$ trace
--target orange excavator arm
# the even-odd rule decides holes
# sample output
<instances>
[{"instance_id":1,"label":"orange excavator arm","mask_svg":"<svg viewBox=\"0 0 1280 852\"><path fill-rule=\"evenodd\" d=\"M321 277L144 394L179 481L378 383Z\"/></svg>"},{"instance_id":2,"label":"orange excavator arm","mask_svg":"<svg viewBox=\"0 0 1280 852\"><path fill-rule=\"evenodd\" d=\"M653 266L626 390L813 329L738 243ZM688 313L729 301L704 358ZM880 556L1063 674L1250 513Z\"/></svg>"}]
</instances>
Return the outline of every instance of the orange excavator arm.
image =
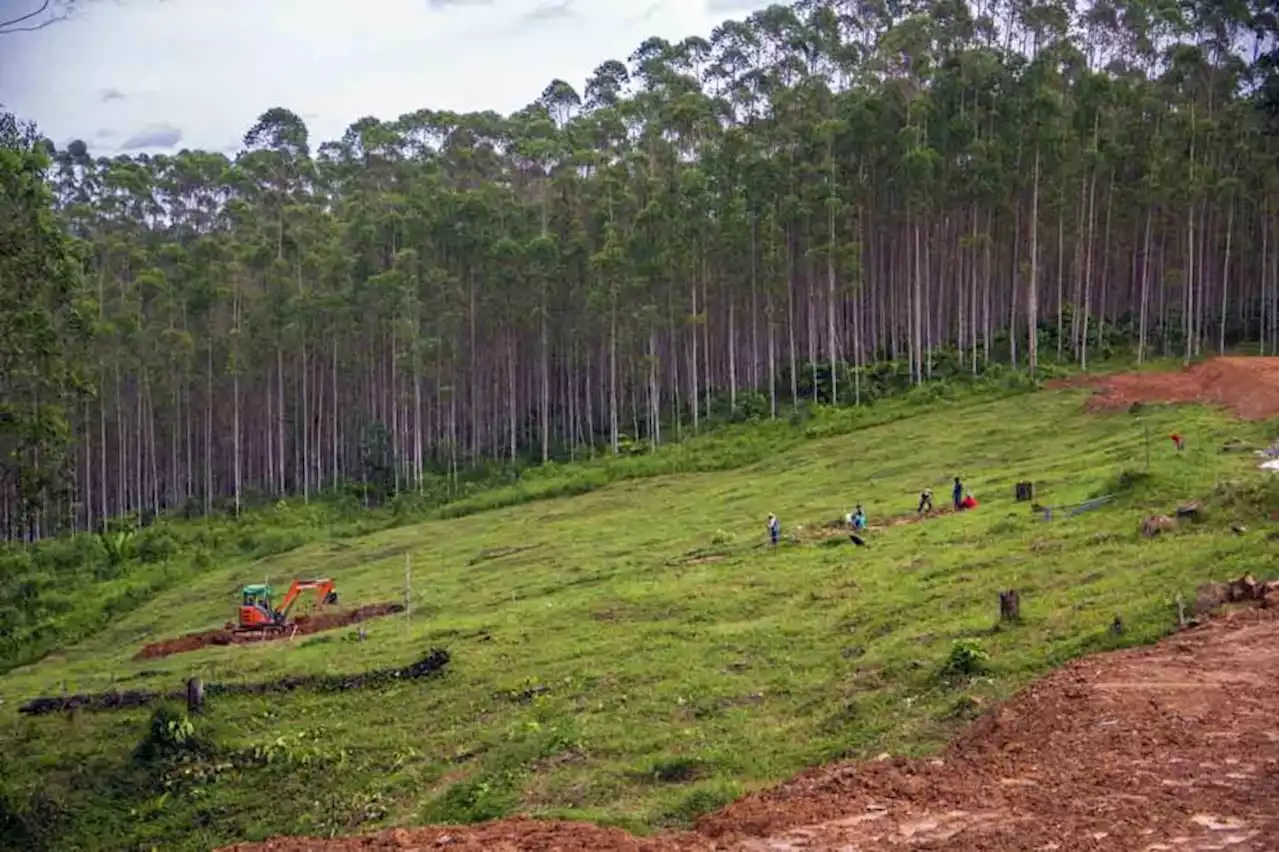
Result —
<instances>
[{"instance_id":1,"label":"orange excavator arm","mask_svg":"<svg viewBox=\"0 0 1280 852\"><path fill-rule=\"evenodd\" d=\"M317 603L322 604L337 603L337 598L334 583L331 579L313 579L309 580L295 579L282 601L277 613L277 617L281 622L286 618L292 606L302 592L313 590L317 592Z\"/></svg>"}]
</instances>

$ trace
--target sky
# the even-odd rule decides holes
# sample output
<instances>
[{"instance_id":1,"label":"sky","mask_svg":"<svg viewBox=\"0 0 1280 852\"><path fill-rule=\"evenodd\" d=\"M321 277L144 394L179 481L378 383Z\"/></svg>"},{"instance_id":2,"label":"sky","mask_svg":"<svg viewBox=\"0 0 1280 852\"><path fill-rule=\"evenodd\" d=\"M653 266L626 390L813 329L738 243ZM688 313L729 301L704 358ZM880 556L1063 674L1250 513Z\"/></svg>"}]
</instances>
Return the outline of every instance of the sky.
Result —
<instances>
[{"instance_id":1,"label":"sky","mask_svg":"<svg viewBox=\"0 0 1280 852\"><path fill-rule=\"evenodd\" d=\"M308 124L313 149L365 115L390 120L422 108L510 113L535 100L554 77L566 80L580 92L591 71L606 59L624 60L645 38L656 35L674 42L692 34L707 37L717 24L769 5L768 0L349 0L50 0L49 9L19 24L46 23L52 14L67 17L34 30L0 34L0 105L36 125L61 148L72 139L83 139L94 156L201 148L235 154L245 131L270 107L281 106L296 112ZM39 11L44 0L0 0L0 23Z\"/></svg>"}]
</instances>

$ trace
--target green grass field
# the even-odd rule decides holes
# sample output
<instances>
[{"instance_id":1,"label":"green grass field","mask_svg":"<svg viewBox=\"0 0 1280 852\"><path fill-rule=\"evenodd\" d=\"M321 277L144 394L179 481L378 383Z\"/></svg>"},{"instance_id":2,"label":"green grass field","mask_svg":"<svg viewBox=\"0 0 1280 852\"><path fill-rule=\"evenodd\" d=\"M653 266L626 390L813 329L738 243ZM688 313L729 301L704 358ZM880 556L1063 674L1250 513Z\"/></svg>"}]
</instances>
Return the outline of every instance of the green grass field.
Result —
<instances>
[{"instance_id":1,"label":"green grass field","mask_svg":"<svg viewBox=\"0 0 1280 852\"><path fill-rule=\"evenodd\" d=\"M642 831L681 825L743 793L822 761L936 749L986 705L1072 656L1155 639L1174 627L1174 594L1191 599L1198 583L1245 574L1275 577L1277 481L1250 454L1218 452L1231 437L1262 446L1274 440L1278 422L1244 423L1201 407L1144 407L1138 414L1085 415L1082 392L1042 392L991 401L965 396L827 438L781 440L786 424L763 427L777 446L734 469L623 479L588 492L313 543L279 556L218 564L156 595L81 642L0 677L0 842L23 848L197 849L289 832L326 835L397 824L485 819L515 812L589 819ZM32 696L120 688L175 688L192 673L213 681L260 680L307 672L349 672L410 662L431 646L447 648L453 659L445 676L377 690L216 700L194 721L193 746L176 758L144 760L133 752L147 733L151 710L22 717L16 707ZM412 615L367 622L365 642L345 630L260 646L221 647L149 661L131 659L143 643L225 623L243 583L315 575L335 578L345 606L403 599L406 555L412 565ZM930 486L944 503L957 473L982 503L975 512L871 531L869 549L817 534L859 501L873 524L913 511L918 490ZM1034 479L1039 503L1059 505L1114 492L1116 500L1094 511L1046 522L1012 499L1015 481ZM1139 520L1192 497L1206 502L1204 518L1154 540L1139 535ZM989 655L981 675L958 679L939 675L957 643ZM995 628L998 590L1021 592L1022 622ZM765 514L778 513L786 539L776 551L763 544ZM1165 437L1176 429L1190 440L1180 455ZM1110 631L1117 614L1127 627L1121 636ZM1144 426L1152 436L1147 470Z\"/></svg>"}]
</instances>

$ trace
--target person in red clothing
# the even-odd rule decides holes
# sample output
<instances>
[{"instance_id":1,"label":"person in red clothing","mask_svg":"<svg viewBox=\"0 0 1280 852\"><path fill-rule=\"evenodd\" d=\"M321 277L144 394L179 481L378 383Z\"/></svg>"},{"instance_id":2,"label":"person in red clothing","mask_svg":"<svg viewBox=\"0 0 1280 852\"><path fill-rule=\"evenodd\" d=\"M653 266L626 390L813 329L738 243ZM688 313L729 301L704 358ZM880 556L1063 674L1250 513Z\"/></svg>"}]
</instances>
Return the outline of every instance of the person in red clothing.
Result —
<instances>
[{"instance_id":1,"label":"person in red clothing","mask_svg":"<svg viewBox=\"0 0 1280 852\"><path fill-rule=\"evenodd\" d=\"M971 493L966 493L959 505L961 510L965 510L972 509L978 506L978 503Z\"/></svg>"},{"instance_id":2,"label":"person in red clothing","mask_svg":"<svg viewBox=\"0 0 1280 852\"><path fill-rule=\"evenodd\" d=\"M1178 433L1174 433L1169 436L1178 451L1182 451L1184 448L1184 438Z\"/></svg>"}]
</instances>

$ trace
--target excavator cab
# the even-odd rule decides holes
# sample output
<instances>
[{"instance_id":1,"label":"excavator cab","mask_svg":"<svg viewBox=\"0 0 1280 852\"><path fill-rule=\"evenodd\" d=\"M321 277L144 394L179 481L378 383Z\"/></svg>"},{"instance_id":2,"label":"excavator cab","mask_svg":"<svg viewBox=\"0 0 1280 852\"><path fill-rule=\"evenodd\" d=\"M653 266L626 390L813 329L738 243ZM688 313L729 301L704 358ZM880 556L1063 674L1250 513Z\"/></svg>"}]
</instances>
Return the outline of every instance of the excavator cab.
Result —
<instances>
[{"instance_id":1,"label":"excavator cab","mask_svg":"<svg viewBox=\"0 0 1280 852\"><path fill-rule=\"evenodd\" d=\"M318 605L337 604L338 598L332 579L295 579L281 602L279 609L274 606L272 588L266 584L252 584L243 587L241 604L239 608L238 630L284 630L289 612L301 593L310 590L317 591L316 600Z\"/></svg>"},{"instance_id":2,"label":"excavator cab","mask_svg":"<svg viewBox=\"0 0 1280 852\"><path fill-rule=\"evenodd\" d=\"M245 586L242 591L242 600L239 610L239 628L244 629L262 629L274 626L277 622L275 612L272 607L272 590L270 586L265 584L255 584Z\"/></svg>"}]
</instances>

